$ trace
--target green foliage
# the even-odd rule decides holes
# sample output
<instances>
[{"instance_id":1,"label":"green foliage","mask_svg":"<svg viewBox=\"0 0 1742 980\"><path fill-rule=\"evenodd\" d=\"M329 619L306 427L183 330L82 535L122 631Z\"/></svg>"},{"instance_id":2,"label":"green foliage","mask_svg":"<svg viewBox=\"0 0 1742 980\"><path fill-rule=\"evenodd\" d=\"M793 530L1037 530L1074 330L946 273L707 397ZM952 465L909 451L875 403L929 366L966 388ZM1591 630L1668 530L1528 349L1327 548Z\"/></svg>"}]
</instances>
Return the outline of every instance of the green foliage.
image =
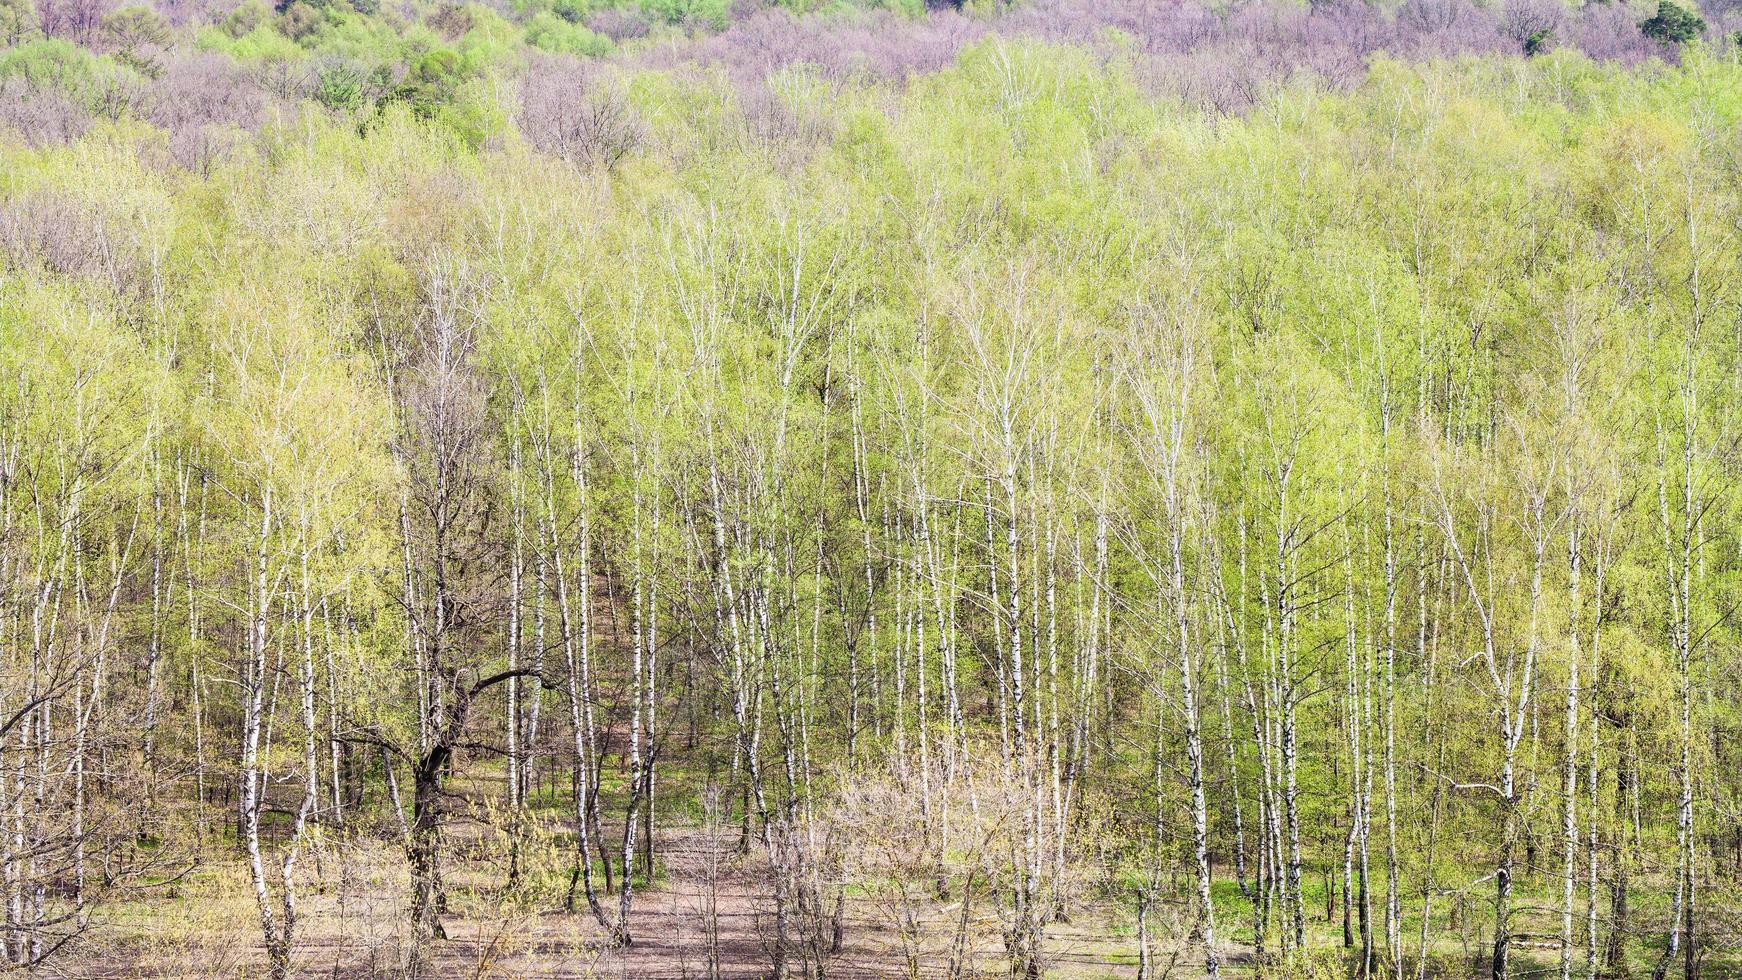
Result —
<instances>
[{"instance_id":1,"label":"green foliage","mask_svg":"<svg viewBox=\"0 0 1742 980\"><path fill-rule=\"evenodd\" d=\"M39 19L34 0L0 0L0 46L13 46L21 43L33 36L39 28Z\"/></svg>"},{"instance_id":2,"label":"green foliage","mask_svg":"<svg viewBox=\"0 0 1742 980\"><path fill-rule=\"evenodd\" d=\"M869 5L874 9L885 9L906 17L915 18L925 17L927 10L926 0L875 0Z\"/></svg>"},{"instance_id":3,"label":"green foliage","mask_svg":"<svg viewBox=\"0 0 1742 980\"><path fill-rule=\"evenodd\" d=\"M246 37L262 24L267 22L268 11L267 5L259 0L249 0L240 4L218 23L218 29L234 38Z\"/></svg>"},{"instance_id":4,"label":"green foliage","mask_svg":"<svg viewBox=\"0 0 1742 980\"><path fill-rule=\"evenodd\" d=\"M652 17L667 24L719 28L724 26L729 8L729 0L640 0L642 9Z\"/></svg>"},{"instance_id":5,"label":"green foliage","mask_svg":"<svg viewBox=\"0 0 1742 980\"><path fill-rule=\"evenodd\" d=\"M276 21L263 21L244 34L233 37L227 30L205 29L196 36L196 44L203 49L224 53L239 63L246 65L298 62L307 56L304 49L276 29Z\"/></svg>"},{"instance_id":6,"label":"green foliage","mask_svg":"<svg viewBox=\"0 0 1742 980\"><path fill-rule=\"evenodd\" d=\"M1672 0L1659 0L1657 11L1653 17L1639 23L1640 29L1645 36L1666 45L1680 45L1693 40L1705 31L1706 23L1698 14L1683 7Z\"/></svg>"},{"instance_id":7,"label":"green foliage","mask_svg":"<svg viewBox=\"0 0 1742 980\"><path fill-rule=\"evenodd\" d=\"M522 30L492 9L473 4L465 8L466 29L456 40L454 48L461 57L467 74L479 74L493 67L507 64L513 60L523 39Z\"/></svg>"},{"instance_id":8,"label":"green foliage","mask_svg":"<svg viewBox=\"0 0 1742 980\"><path fill-rule=\"evenodd\" d=\"M142 79L156 76L157 66L154 60L121 52L113 57L99 56L61 39L40 39L0 52L0 81L14 79L27 91L35 93L57 93L94 115L115 121L132 115L137 107Z\"/></svg>"},{"instance_id":9,"label":"green foliage","mask_svg":"<svg viewBox=\"0 0 1742 980\"><path fill-rule=\"evenodd\" d=\"M99 58L87 50L64 39L51 38L27 42L0 53L0 78L18 78L33 88L66 91L76 91L91 82L98 72Z\"/></svg>"},{"instance_id":10,"label":"green foliage","mask_svg":"<svg viewBox=\"0 0 1742 980\"><path fill-rule=\"evenodd\" d=\"M103 19L101 29L107 43L123 50L129 50L146 46L161 46L169 41L171 34L167 21L151 7L142 5L133 5L120 8L106 15Z\"/></svg>"},{"instance_id":11,"label":"green foliage","mask_svg":"<svg viewBox=\"0 0 1742 980\"><path fill-rule=\"evenodd\" d=\"M513 85L520 44L576 56L605 52L580 9L450 7L401 30L344 4L241 9L199 41L247 66L293 65L322 111L288 112L203 169L175 169L156 129L112 122L63 147L0 146L0 394L5 632L0 687L27 676L35 604L66 603L53 651L75 665L109 585L122 607L97 706L93 673L55 704L56 719L94 711L115 743L132 746L148 636L163 636L166 719L210 725L201 764L231 771L240 675L194 688L192 668L231 664L250 625L247 571L264 562L273 601L302 589L301 558L324 609L264 616L273 655L285 654L273 786L295 787L300 747L333 723L397 747L418 745L431 656L464 656L468 682L543 644L547 710L563 707L575 588L589 583L604 787L621 806L637 653L660 653L661 791L751 773L741 753L762 752L773 807L821 814L857 848L829 873L883 902L946 885L985 922L1012 916L1024 827L1054 827L1040 887L1086 924L1139 889L1162 889L1158 921L1198 900L1163 883L1193 878L1194 788L1218 870L1290 810L1301 828L1309 936L1286 970L1319 978L1354 972L1318 911L1335 900L1357 807L1373 806L1371 886L1383 880L1384 793L1396 794L1400 901L1441 973L1467 969L1502 845L1517 845L1519 934L1556 935L1562 806L1596 829L1603 883L1627 866L1640 900L1624 954L1661 944L1682 846L1680 794L1703 841L1726 844L1741 830L1737 596L1742 593L1742 507L1733 480L1742 406L1733 312L1742 306L1742 195L1733 179L1742 65L1692 46L1675 65L1602 65L1528 35L1527 54L1415 63L1379 57L1345 88L1297 78L1233 114L1159 97L1130 54L994 37L911 79L787 66L756 76L569 63ZM452 606L475 633L439 650L420 644L400 576L434 577L405 557L432 453L415 442L434 407L459 406L457 455L481 502L451 525L471 592ZM96 97L129 69L63 41L33 40L0 53L0 80ZM1733 968L1734 881L1702 850L1698 894L1712 975ZM1281 930L1222 870L1211 894L1224 947ZM496 791L496 754L467 750L455 798ZM153 538L171 526L172 613L150 591ZM300 649L319 649L316 727L297 716ZM495 692L476 701L476 746L494 747L510 713ZM175 506L175 466L196 497L186 535L153 508ZM526 889L559 887L562 869L529 851ZM518 813L492 817L476 848L516 838ZM191 748L166 746L165 771L193 772ZM676 25L720 16L692 5L659 13ZM1683 592L1665 586L1679 558L1697 566ZM1487 785L1516 775L1516 802Z\"/></svg>"},{"instance_id":12,"label":"green foliage","mask_svg":"<svg viewBox=\"0 0 1742 980\"><path fill-rule=\"evenodd\" d=\"M544 51L582 56L601 56L612 48L609 40L579 24L549 13L538 13L528 20L525 29L526 40L529 45Z\"/></svg>"},{"instance_id":13,"label":"green foliage","mask_svg":"<svg viewBox=\"0 0 1742 980\"><path fill-rule=\"evenodd\" d=\"M363 108L368 101L366 85L369 76L351 64L336 64L321 71L313 95L314 99L324 106L335 111L350 112Z\"/></svg>"},{"instance_id":14,"label":"green foliage","mask_svg":"<svg viewBox=\"0 0 1742 980\"><path fill-rule=\"evenodd\" d=\"M552 0L549 8L549 12L571 24L580 24L584 22L592 11L594 5L588 0Z\"/></svg>"},{"instance_id":15,"label":"green foliage","mask_svg":"<svg viewBox=\"0 0 1742 980\"><path fill-rule=\"evenodd\" d=\"M461 57L452 49L438 48L422 56L408 74L393 90L392 98L407 105L415 115L426 119L434 116L439 109L453 99L456 90L465 77L466 69Z\"/></svg>"},{"instance_id":16,"label":"green foliage","mask_svg":"<svg viewBox=\"0 0 1742 980\"><path fill-rule=\"evenodd\" d=\"M323 9L314 6L304 0L297 0L285 7L278 17L276 25L278 32L288 39L300 43L308 42L328 25L328 18Z\"/></svg>"},{"instance_id":17,"label":"green foliage","mask_svg":"<svg viewBox=\"0 0 1742 980\"><path fill-rule=\"evenodd\" d=\"M117 61L146 77L157 78L162 70L153 51L170 40L171 34L168 23L153 8L135 5L121 8L105 16L102 22L101 30Z\"/></svg>"},{"instance_id":18,"label":"green foliage","mask_svg":"<svg viewBox=\"0 0 1742 980\"><path fill-rule=\"evenodd\" d=\"M318 54L340 60L364 64L391 65L414 62L420 55L443 43L433 32L421 27L398 29L376 18L354 15L345 15L334 18L330 26L316 39L313 49Z\"/></svg>"},{"instance_id":19,"label":"green foliage","mask_svg":"<svg viewBox=\"0 0 1742 980\"><path fill-rule=\"evenodd\" d=\"M459 85L452 97L435 115L435 119L454 133L464 145L475 150L483 147L494 138L498 139L511 128L508 114L497 100L495 89L482 80L470 80Z\"/></svg>"},{"instance_id":20,"label":"green foliage","mask_svg":"<svg viewBox=\"0 0 1742 980\"><path fill-rule=\"evenodd\" d=\"M264 24L269 15L269 10L263 0L247 0L229 13L219 25L220 29L232 38L239 39L251 33Z\"/></svg>"}]
</instances>

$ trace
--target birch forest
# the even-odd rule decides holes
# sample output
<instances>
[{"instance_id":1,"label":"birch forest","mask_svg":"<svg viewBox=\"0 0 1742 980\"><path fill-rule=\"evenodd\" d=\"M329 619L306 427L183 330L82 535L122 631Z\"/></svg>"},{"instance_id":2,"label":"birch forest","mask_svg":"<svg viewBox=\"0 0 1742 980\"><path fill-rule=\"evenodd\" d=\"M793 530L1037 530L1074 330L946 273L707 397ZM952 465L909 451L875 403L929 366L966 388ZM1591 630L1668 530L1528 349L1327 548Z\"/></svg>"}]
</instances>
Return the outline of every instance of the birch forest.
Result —
<instances>
[{"instance_id":1,"label":"birch forest","mask_svg":"<svg viewBox=\"0 0 1742 980\"><path fill-rule=\"evenodd\" d=\"M581 0L246 0L0 0L0 959L40 977L889 979L1742 977L1742 32L1742 8L1668 0L1373 0L977 0L964 6Z\"/></svg>"}]
</instances>

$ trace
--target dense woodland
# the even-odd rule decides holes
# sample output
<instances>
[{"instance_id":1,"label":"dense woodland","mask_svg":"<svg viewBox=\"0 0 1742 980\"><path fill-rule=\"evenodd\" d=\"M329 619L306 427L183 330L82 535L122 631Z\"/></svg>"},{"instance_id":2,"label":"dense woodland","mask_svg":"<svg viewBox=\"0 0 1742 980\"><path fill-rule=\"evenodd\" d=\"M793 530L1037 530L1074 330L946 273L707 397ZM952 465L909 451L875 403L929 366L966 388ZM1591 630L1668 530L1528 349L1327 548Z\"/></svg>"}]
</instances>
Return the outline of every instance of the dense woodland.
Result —
<instances>
[{"instance_id":1,"label":"dense woodland","mask_svg":"<svg viewBox=\"0 0 1742 980\"><path fill-rule=\"evenodd\" d=\"M1469 977L1742 976L1742 66L1722 9L1411 0L1402 7L1110 3L932 11L577 4L108 7L90 0L0 1L0 950L13 966L74 976L521 976L533 953L503 940L457 968L481 922L517 909L598 953L660 940L648 903L678 887L673 840L723 841L707 866L748 876L759 943L736 961L722 953L718 892L704 890L682 975ZM1093 926L1104 938L1090 966L1061 954L1060 934ZM349 874L379 865L367 907L347 905ZM849 967L841 951L870 943L888 969Z\"/></svg>"}]
</instances>

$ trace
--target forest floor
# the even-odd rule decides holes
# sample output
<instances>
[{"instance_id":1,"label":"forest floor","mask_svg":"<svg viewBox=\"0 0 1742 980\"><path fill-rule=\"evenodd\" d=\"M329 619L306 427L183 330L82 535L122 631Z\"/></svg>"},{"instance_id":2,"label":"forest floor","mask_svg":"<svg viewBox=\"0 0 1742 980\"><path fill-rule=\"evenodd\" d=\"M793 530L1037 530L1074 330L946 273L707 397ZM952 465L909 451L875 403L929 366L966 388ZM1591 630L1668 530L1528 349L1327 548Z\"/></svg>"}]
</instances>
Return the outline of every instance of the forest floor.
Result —
<instances>
[{"instance_id":1,"label":"forest floor","mask_svg":"<svg viewBox=\"0 0 1742 980\"><path fill-rule=\"evenodd\" d=\"M634 943L616 948L582 902L574 913L561 909L567 878L567 840L557 836L522 848L523 888L508 890L505 836L488 824L471 822L450 828L449 881L453 904L443 923L449 938L429 950L434 977L551 980L744 980L769 976L774 922L768 871L760 846L738 855L739 831L673 823L660 830L656 881L635 890L631 920ZM59 978L187 978L191 980L266 976L258 913L242 858L216 859L136 900L104 906L94 927L70 953L39 974ZM378 834L317 842L303 853L294 967L298 977L343 980L390 980L404 976L408 937L405 903L409 881L396 843ZM960 896L940 898L921 882L897 900L890 889L852 891L846 901L842 951L825 962L828 978L945 978L961 916ZM1138 960L1130 910L1079 900L1072 916L1048 925L1046 953L1047 976L1075 980L1136 977ZM1189 942L1182 910L1163 905L1152 914L1158 977L1202 977L1201 947ZM1006 962L992 903L982 895L970 909L965 977L1003 977ZM1220 928L1224 975L1250 976L1250 948L1225 939L1241 925L1228 907ZM1473 946L1438 950L1432 976L1470 976ZM1334 949L1336 923L1316 913L1309 924L1317 948ZM1552 954L1521 943L1520 960L1537 969L1552 963ZM1334 956L1302 976L1335 977L1344 971ZM788 960L790 976L806 976L801 951ZM607 916L616 912L615 896L600 891ZM718 972L710 971L709 946L717 949Z\"/></svg>"},{"instance_id":2,"label":"forest floor","mask_svg":"<svg viewBox=\"0 0 1742 980\"><path fill-rule=\"evenodd\" d=\"M457 978L743 980L770 975L774 926L772 886L764 848L756 844L740 855L740 828L708 824L675 793L659 821L655 881L635 888L631 915L632 945L616 948L580 900L577 912L563 909L574 849L553 786L540 796L552 804L516 836L500 810L478 800L500 799L500 789L486 780L468 781L468 801L448 826L444 860L452 905L443 923L449 938L427 950L435 976ZM222 827L209 823L199 830L201 859L156 885L100 905L90 931L40 975L73 978L229 978L266 975L258 912L244 861ZM298 976L382 980L404 976L408 938L406 864L394 831L379 823L326 835L318 824L301 856L294 967ZM961 893L939 896L930 882L860 882L845 896L842 950L824 963L828 978L945 978L964 919ZM1138 964L1134 909L1113 906L1086 880L1074 886L1069 915L1047 926L1046 975L1071 980L1134 979ZM1478 896L1466 896L1467 906L1439 902L1432 976L1471 976L1488 940ZM1157 977L1201 977L1201 946L1191 941L1185 906L1169 903L1154 908L1150 922ZM963 976L1005 976L1007 966L995 901L983 894L970 897ZM1217 880L1218 943L1226 975L1251 975L1248 913L1233 881ZM1345 974L1337 909L1325 899L1335 885L1327 878L1309 886L1309 934L1320 978ZM1533 970L1552 965L1558 953L1521 942L1519 961ZM791 976L807 976L802 950L787 959ZM618 903L597 880L606 915L614 917ZM1551 931L1552 922L1528 922L1521 912L1520 930ZM803 946L804 930L795 924L788 947ZM167 839L193 839L195 829L185 826ZM276 897L277 860L270 863Z\"/></svg>"},{"instance_id":3,"label":"forest floor","mask_svg":"<svg viewBox=\"0 0 1742 980\"><path fill-rule=\"evenodd\" d=\"M484 828L456 835L449 880L455 903L443 923L449 938L430 950L436 976L462 978L709 980L768 976L774 921L766 864L757 847L740 857L736 828L713 832L691 825L663 828L659 837L660 870L653 885L636 889L630 918L634 939L628 948L615 948L582 903L579 912L563 911L559 855L528 850L521 858L546 876L541 901L512 897L502 887L506 872ZM142 900L109 906L76 952L43 975L73 978L211 978L265 975L258 917L244 864L240 858L202 864L201 868ZM366 979L400 977L407 944L404 865L390 841L368 839L316 845L303 857L295 961L298 976ZM846 900L842 951L826 961L828 977L944 977L961 905L929 896L901 907L860 894ZM1130 977L1136 973L1135 939L1114 918L1082 915L1048 928L1049 976ZM989 903L972 909L967 975L1002 974L1003 952ZM792 953L788 969L801 976L802 954ZM600 895L608 916L616 914L615 896ZM709 971L709 946L718 950L718 973Z\"/></svg>"}]
</instances>

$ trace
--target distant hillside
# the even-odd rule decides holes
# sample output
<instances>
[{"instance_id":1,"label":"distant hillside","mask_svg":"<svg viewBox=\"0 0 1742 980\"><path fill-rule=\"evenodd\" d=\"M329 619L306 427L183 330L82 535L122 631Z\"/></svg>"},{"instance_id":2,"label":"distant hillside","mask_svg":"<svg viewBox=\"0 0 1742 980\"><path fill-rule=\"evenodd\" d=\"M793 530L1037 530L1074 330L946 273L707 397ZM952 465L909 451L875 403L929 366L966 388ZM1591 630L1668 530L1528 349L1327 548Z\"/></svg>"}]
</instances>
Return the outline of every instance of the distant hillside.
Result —
<instances>
[{"instance_id":1,"label":"distant hillside","mask_svg":"<svg viewBox=\"0 0 1742 980\"><path fill-rule=\"evenodd\" d=\"M1525 57L1568 46L1599 60L1676 60L1677 40L1645 36L1652 9L1597 2L1573 10L1557 0L1512 0L1484 6L1465 0L1412 0L1392 8L1341 0L1308 6L1268 1L1216 7L1189 0L1046 0L1009 7L992 3L927 10L916 0L867 4L758 3L753 0L643 0L619 4L574 0L452 4L366 0L244 0L164 0L156 5L105 0L0 0L0 130L32 144L65 141L103 120L136 119L163 129L177 161L196 168L243 135L302 111L324 111L367 125L370 117L398 103L424 118L441 119L473 143L488 136L492 116L516 117L541 145L539 110L557 91L564 100L641 70L722 69L738 87L745 107L768 100L766 80L785 68L804 65L830 80L854 77L895 83L950 63L964 46L988 36L1028 36L1089 46L1106 60L1125 63L1149 88L1221 111L1240 111L1277 83L1305 75L1342 87L1359 78L1375 53L1416 60L1495 53ZM1723 44L1728 14L1711 16L1707 36Z\"/></svg>"}]
</instances>

